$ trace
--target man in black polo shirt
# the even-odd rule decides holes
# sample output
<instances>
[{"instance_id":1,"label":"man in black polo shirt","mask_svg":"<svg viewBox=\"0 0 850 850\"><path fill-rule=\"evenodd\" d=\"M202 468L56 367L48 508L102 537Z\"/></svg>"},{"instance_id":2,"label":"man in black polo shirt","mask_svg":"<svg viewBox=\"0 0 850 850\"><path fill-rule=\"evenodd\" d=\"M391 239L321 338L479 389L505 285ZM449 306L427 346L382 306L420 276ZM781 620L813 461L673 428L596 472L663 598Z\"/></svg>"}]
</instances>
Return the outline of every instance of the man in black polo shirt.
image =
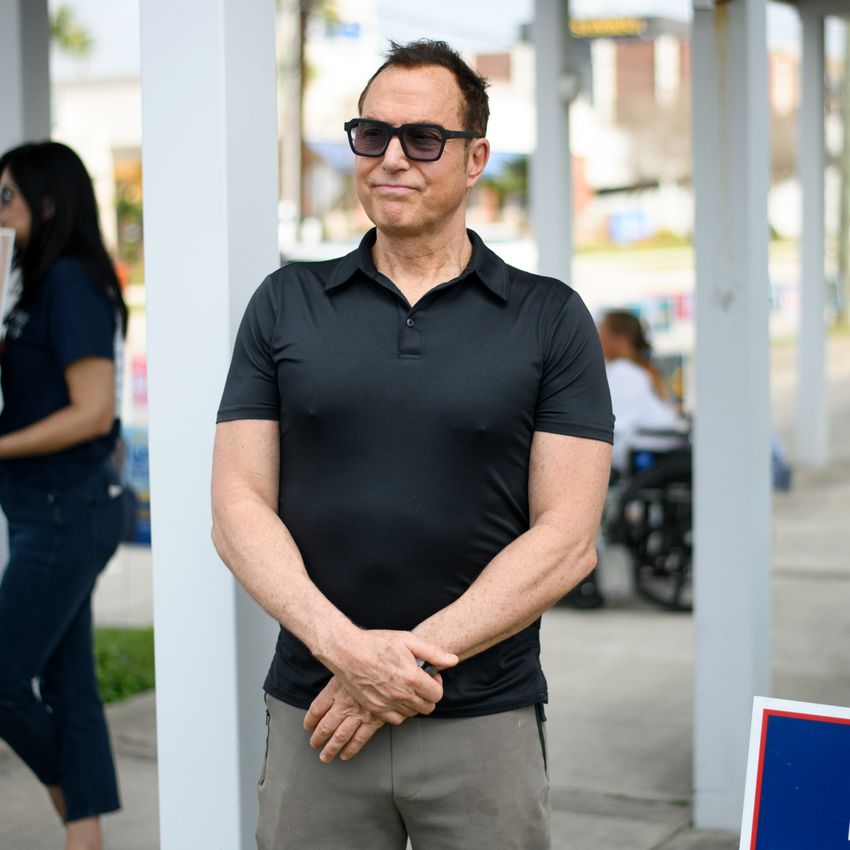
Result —
<instances>
[{"instance_id":1,"label":"man in black polo shirt","mask_svg":"<svg viewBox=\"0 0 850 850\"><path fill-rule=\"evenodd\" d=\"M282 625L265 688L269 723L267 756L260 784L258 846L264 850L403 850L409 836L415 850L539 850L548 846L549 795L542 719L548 690L539 662L539 616L589 572L595 561L596 532L607 483L613 422L602 356L594 324L578 295L562 283L508 267L465 227L465 200L488 161L486 84L443 42L423 42L393 47L359 100L359 117L347 123L359 200L375 225L356 251L336 261L292 264L270 275L254 294L242 322L218 417L213 479L214 541L224 561L252 596Z\"/></svg>"}]
</instances>

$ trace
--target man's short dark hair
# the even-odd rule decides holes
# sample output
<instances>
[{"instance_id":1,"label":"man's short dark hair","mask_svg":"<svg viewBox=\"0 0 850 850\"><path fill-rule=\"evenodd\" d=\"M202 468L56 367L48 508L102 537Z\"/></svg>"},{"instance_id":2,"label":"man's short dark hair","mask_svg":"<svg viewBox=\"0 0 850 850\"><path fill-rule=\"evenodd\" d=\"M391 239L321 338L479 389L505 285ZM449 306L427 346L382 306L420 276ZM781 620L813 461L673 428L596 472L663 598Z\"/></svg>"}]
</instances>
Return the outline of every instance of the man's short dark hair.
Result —
<instances>
[{"instance_id":1,"label":"man's short dark hair","mask_svg":"<svg viewBox=\"0 0 850 850\"><path fill-rule=\"evenodd\" d=\"M460 89L465 105L462 129L485 135L489 117L489 100L486 90L488 83L486 79L474 71L463 59L458 52L451 48L445 41L425 39L421 39L405 44L400 44L390 40L390 49L385 54L385 61L371 77L359 98L358 107L361 116L365 98L372 83L381 72L391 67L410 69L431 66L441 66L452 72Z\"/></svg>"}]
</instances>

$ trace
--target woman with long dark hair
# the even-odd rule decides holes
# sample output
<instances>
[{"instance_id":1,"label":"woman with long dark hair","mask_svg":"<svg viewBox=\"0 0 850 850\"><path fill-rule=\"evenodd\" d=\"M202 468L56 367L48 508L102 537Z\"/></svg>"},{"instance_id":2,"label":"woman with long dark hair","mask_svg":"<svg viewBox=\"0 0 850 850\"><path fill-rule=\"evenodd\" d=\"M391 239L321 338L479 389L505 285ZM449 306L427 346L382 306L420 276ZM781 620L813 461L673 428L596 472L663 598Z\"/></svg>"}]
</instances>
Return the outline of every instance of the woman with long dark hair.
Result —
<instances>
[{"instance_id":1,"label":"woman with long dark hair","mask_svg":"<svg viewBox=\"0 0 850 850\"><path fill-rule=\"evenodd\" d=\"M0 226L15 229L14 267L20 272L0 351L0 378L4 404L0 417L0 502L9 524L9 560L0 582L0 734L46 787L66 829L66 850L101 850L100 815L120 808L108 729L96 682L92 648L91 596L95 581L118 545L122 524L121 490L110 460L119 431L117 386L127 314L117 277L101 238L92 183L80 159L70 148L52 141L19 146L0 156Z\"/></svg>"}]
</instances>

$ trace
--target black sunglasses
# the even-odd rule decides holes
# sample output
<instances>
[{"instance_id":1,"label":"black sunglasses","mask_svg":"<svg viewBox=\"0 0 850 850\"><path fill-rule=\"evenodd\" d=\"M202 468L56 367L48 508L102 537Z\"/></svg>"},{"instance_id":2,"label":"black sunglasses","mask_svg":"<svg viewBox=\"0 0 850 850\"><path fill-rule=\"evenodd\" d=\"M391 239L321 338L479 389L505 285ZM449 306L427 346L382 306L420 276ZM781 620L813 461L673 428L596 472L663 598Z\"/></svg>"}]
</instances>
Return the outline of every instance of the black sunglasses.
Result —
<instances>
[{"instance_id":1,"label":"black sunglasses","mask_svg":"<svg viewBox=\"0 0 850 850\"><path fill-rule=\"evenodd\" d=\"M358 119L352 119L344 124L352 151L358 156L371 157L383 157L394 135L399 138L404 154L408 159L416 161L436 161L441 157L447 140L458 138L471 139L480 137L478 133L467 131L450 131L439 125L422 123L406 124L396 127L382 121Z\"/></svg>"}]
</instances>

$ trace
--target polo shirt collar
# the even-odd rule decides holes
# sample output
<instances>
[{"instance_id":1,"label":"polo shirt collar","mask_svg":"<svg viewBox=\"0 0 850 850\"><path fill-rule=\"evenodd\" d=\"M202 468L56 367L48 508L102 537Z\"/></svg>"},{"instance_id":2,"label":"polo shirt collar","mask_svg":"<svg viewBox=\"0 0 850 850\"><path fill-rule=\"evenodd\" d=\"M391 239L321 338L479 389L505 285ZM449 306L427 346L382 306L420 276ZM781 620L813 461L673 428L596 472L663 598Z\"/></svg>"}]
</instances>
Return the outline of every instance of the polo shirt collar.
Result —
<instances>
[{"instance_id":1,"label":"polo shirt collar","mask_svg":"<svg viewBox=\"0 0 850 850\"><path fill-rule=\"evenodd\" d=\"M508 268L504 261L486 246L476 232L467 229L472 246L472 255L467 267L457 279L461 280L470 275L474 275L489 289L504 301L508 301L509 289L509 275ZM360 272L373 279L379 276L372 257L372 249L376 240L376 228L372 228L363 237L357 249L341 258L333 272L326 280L324 286L326 291L333 289L349 281L356 273Z\"/></svg>"}]
</instances>

